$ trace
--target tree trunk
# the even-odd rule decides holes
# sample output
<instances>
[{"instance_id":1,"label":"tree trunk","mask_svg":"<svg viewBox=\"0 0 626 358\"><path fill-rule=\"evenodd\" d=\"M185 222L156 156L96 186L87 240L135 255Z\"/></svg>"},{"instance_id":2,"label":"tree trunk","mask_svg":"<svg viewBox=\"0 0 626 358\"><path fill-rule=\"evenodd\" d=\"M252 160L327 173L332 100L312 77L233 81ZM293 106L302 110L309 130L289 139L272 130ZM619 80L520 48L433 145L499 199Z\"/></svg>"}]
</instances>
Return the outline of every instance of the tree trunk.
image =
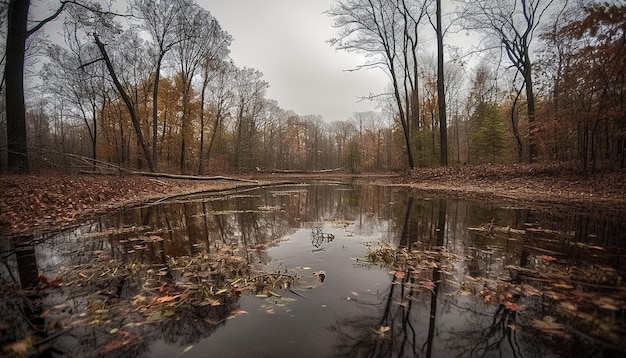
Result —
<instances>
[{"instance_id":1,"label":"tree trunk","mask_svg":"<svg viewBox=\"0 0 626 358\"><path fill-rule=\"evenodd\" d=\"M142 133L139 121L137 117L135 109L128 95L119 81L112 66L112 64L104 47L104 45L95 33L94 38L104 60L108 71L112 79L130 114L131 120L137 136L138 141L142 149L150 171L156 172L156 170L148 147Z\"/></svg>"},{"instance_id":2,"label":"tree trunk","mask_svg":"<svg viewBox=\"0 0 626 358\"><path fill-rule=\"evenodd\" d=\"M208 70L204 77L201 92L200 115L200 133L199 154L199 158L198 175L202 175L204 171L203 162L204 143L205 127L205 113L204 109L205 103L205 95L209 80Z\"/></svg>"},{"instance_id":3,"label":"tree trunk","mask_svg":"<svg viewBox=\"0 0 626 358\"><path fill-rule=\"evenodd\" d=\"M447 133L447 119L445 94L444 71L443 39L443 33L441 15L441 0L437 0L437 28L436 30L437 34L438 54L438 71L437 79L438 101L439 121L440 131L440 166L448 166Z\"/></svg>"},{"instance_id":4,"label":"tree trunk","mask_svg":"<svg viewBox=\"0 0 626 358\"><path fill-rule=\"evenodd\" d=\"M153 97L152 120L152 155L154 166L155 172L158 168L158 153L157 149L158 139L158 95L160 80L160 74L161 64L165 54L162 50L158 58L155 71L155 77L153 87Z\"/></svg>"},{"instance_id":5,"label":"tree trunk","mask_svg":"<svg viewBox=\"0 0 626 358\"><path fill-rule=\"evenodd\" d=\"M29 171L27 147L26 114L24 95L24 77L25 43L28 35L27 28L27 22L30 0L10 0L8 10L8 22L6 46L5 84L7 127L8 161L8 169L14 171Z\"/></svg>"},{"instance_id":6,"label":"tree trunk","mask_svg":"<svg viewBox=\"0 0 626 358\"><path fill-rule=\"evenodd\" d=\"M531 64L528 58L528 54L526 54L526 61L524 69L524 76L526 92L527 102L527 110L529 130L529 163L533 163L535 161L537 154L537 148L535 138L536 131L535 116L535 100L533 90L533 85L531 68Z\"/></svg>"}]
</instances>

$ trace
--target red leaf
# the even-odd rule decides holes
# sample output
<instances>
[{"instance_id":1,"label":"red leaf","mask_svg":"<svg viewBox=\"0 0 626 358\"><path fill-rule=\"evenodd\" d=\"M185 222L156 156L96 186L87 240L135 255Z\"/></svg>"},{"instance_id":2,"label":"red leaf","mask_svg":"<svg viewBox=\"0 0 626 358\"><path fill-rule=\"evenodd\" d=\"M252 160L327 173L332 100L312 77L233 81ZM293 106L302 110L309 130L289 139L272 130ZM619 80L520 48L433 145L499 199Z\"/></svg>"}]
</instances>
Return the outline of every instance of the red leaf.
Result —
<instances>
[{"instance_id":1,"label":"red leaf","mask_svg":"<svg viewBox=\"0 0 626 358\"><path fill-rule=\"evenodd\" d=\"M394 274L395 277L399 279L402 279L406 277L406 273L404 272L399 271L395 271Z\"/></svg>"}]
</instances>

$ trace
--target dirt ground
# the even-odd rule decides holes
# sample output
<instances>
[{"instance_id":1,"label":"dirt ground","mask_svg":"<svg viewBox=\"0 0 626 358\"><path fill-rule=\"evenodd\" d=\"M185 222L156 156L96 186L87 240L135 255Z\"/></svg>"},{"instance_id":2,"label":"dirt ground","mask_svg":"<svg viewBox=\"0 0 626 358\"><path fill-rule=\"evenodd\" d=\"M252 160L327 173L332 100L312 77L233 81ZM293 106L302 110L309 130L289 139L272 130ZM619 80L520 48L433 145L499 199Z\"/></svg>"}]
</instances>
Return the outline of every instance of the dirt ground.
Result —
<instances>
[{"instance_id":1,"label":"dirt ground","mask_svg":"<svg viewBox=\"0 0 626 358\"><path fill-rule=\"evenodd\" d=\"M584 208L588 210L600 209L626 213L626 169L597 173L593 175L584 174L572 167L558 164L535 164L533 165L489 165L437 168L433 169L418 169L399 179L397 183L415 188L425 194L461 199L474 199L537 209L547 209L555 207L576 208Z\"/></svg>"},{"instance_id":2,"label":"dirt ground","mask_svg":"<svg viewBox=\"0 0 626 358\"><path fill-rule=\"evenodd\" d=\"M247 181L221 179L211 180L195 180L133 176L115 176L54 173L56 174L0 175L0 237L39 233L75 225L97 214L171 196L208 191L217 191L289 182L303 182L308 180L323 179L343 180L354 176L346 173L308 175L304 174L267 174L246 177ZM559 165L539 165L491 165L417 169L405 174L360 175L359 179L385 185L404 186L410 187L428 196L489 201L539 208L561 207L572 207L599 208L626 213L626 170L597 174L592 176L582 174L573 169Z\"/></svg>"}]
</instances>

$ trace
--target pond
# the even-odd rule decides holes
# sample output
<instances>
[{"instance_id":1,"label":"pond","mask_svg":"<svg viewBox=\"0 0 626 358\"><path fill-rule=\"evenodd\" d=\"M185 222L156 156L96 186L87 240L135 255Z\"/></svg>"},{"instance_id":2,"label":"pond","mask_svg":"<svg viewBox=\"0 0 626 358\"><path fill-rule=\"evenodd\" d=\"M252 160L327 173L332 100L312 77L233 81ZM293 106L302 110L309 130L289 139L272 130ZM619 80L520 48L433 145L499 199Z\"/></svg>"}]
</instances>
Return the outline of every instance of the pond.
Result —
<instances>
[{"instance_id":1,"label":"pond","mask_svg":"<svg viewBox=\"0 0 626 358\"><path fill-rule=\"evenodd\" d=\"M356 182L327 182L251 189L217 194L201 194L172 198L109 214L69 231L6 240L0 243L2 253L0 311L2 355L149 357L333 357L513 357L626 356L626 291L624 281L626 266L626 221L622 212L588 212L578 209L541 211L483 203L420 197L407 188L380 186ZM18 284L37 281L36 288Z\"/></svg>"}]
</instances>

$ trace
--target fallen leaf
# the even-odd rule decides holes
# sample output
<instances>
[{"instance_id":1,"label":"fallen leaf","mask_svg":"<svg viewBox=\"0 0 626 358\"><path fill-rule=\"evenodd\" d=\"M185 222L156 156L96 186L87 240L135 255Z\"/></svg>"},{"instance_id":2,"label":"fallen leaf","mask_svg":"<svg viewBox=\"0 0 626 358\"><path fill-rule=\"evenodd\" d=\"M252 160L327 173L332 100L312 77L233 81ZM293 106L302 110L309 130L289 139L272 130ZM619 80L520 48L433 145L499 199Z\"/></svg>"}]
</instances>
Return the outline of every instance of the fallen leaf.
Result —
<instances>
[{"instance_id":1,"label":"fallen leaf","mask_svg":"<svg viewBox=\"0 0 626 358\"><path fill-rule=\"evenodd\" d=\"M556 283L552 284L553 287L565 290L570 290L574 288L575 287L571 285L563 282L558 282L560 283Z\"/></svg>"},{"instance_id":2,"label":"fallen leaf","mask_svg":"<svg viewBox=\"0 0 626 358\"><path fill-rule=\"evenodd\" d=\"M248 312L240 309L240 310L235 311L227 318L230 319L231 319L239 316L244 314L248 314Z\"/></svg>"},{"instance_id":3,"label":"fallen leaf","mask_svg":"<svg viewBox=\"0 0 626 358\"><path fill-rule=\"evenodd\" d=\"M575 303L569 302L565 301L567 302L560 302L559 305L561 308L572 313L576 313L577 309L577 307Z\"/></svg>"},{"instance_id":4,"label":"fallen leaf","mask_svg":"<svg viewBox=\"0 0 626 358\"><path fill-rule=\"evenodd\" d=\"M435 283L429 280L424 280L426 281L419 281L419 284L423 287L431 291L433 291L435 287Z\"/></svg>"},{"instance_id":5,"label":"fallen leaf","mask_svg":"<svg viewBox=\"0 0 626 358\"><path fill-rule=\"evenodd\" d=\"M593 302L595 305L601 308L612 311L618 311L620 310L618 306L617 305L618 303L613 299L609 297L599 297L601 298L594 299Z\"/></svg>"},{"instance_id":6,"label":"fallen leaf","mask_svg":"<svg viewBox=\"0 0 626 358\"><path fill-rule=\"evenodd\" d=\"M185 348L181 353L180 355L184 354L185 353L186 353L192 349L193 349L194 346L192 345L190 345L186 347Z\"/></svg>"},{"instance_id":7,"label":"fallen leaf","mask_svg":"<svg viewBox=\"0 0 626 358\"><path fill-rule=\"evenodd\" d=\"M556 322L555 318L551 316L546 316L541 320L536 318L531 321L534 327L546 333L562 337L567 337L568 335L564 330L564 326L561 324Z\"/></svg>"},{"instance_id":8,"label":"fallen leaf","mask_svg":"<svg viewBox=\"0 0 626 358\"><path fill-rule=\"evenodd\" d=\"M224 289L221 289L216 292L215 295L219 295L227 292L228 291L225 287Z\"/></svg>"},{"instance_id":9,"label":"fallen leaf","mask_svg":"<svg viewBox=\"0 0 626 358\"><path fill-rule=\"evenodd\" d=\"M62 278L59 276L56 277L56 278L48 282L48 287L55 288L62 286L63 282Z\"/></svg>"},{"instance_id":10,"label":"fallen leaf","mask_svg":"<svg viewBox=\"0 0 626 358\"><path fill-rule=\"evenodd\" d=\"M532 296L541 296L542 294L543 293L539 290L530 285L526 284L523 284L522 287L525 294Z\"/></svg>"},{"instance_id":11,"label":"fallen leaf","mask_svg":"<svg viewBox=\"0 0 626 358\"><path fill-rule=\"evenodd\" d=\"M146 241L155 242L163 241L164 239L162 237L155 235L150 235Z\"/></svg>"},{"instance_id":12,"label":"fallen leaf","mask_svg":"<svg viewBox=\"0 0 626 358\"><path fill-rule=\"evenodd\" d=\"M7 345L4 349L5 350L15 354L16 355L25 355L28 351L31 346L30 340L27 338L20 341Z\"/></svg>"},{"instance_id":13,"label":"fallen leaf","mask_svg":"<svg viewBox=\"0 0 626 358\"><path fill-rule=\"evenodd\" d=\"M175 300L176 299L180 296L178 295L174 296L165 296L155 297L152 302L153 305L157 305Z\"/></svg>"},{"instance_id":14,"label":"fallen leaf","mask_svg":"<svg viewBox=\"0 0 626 358\"><path fill-rule=\"evenodd\" d=\"M553 261L557 260L556 258L548 255L542 255L538 257L546 261Z\"/></svg>"},{"instance_id":15,"label":"fallen leaf","mask_svg":"<svg viewBox=\"0 0 626 358\"><path fill-rule=\"evenodd\" d=\"M516 303L509 301L504 301L503 306L504 304L505 308L511 311L518 311L525 307L524 306L516 304Z\"/></svg>"}]
</instances>

